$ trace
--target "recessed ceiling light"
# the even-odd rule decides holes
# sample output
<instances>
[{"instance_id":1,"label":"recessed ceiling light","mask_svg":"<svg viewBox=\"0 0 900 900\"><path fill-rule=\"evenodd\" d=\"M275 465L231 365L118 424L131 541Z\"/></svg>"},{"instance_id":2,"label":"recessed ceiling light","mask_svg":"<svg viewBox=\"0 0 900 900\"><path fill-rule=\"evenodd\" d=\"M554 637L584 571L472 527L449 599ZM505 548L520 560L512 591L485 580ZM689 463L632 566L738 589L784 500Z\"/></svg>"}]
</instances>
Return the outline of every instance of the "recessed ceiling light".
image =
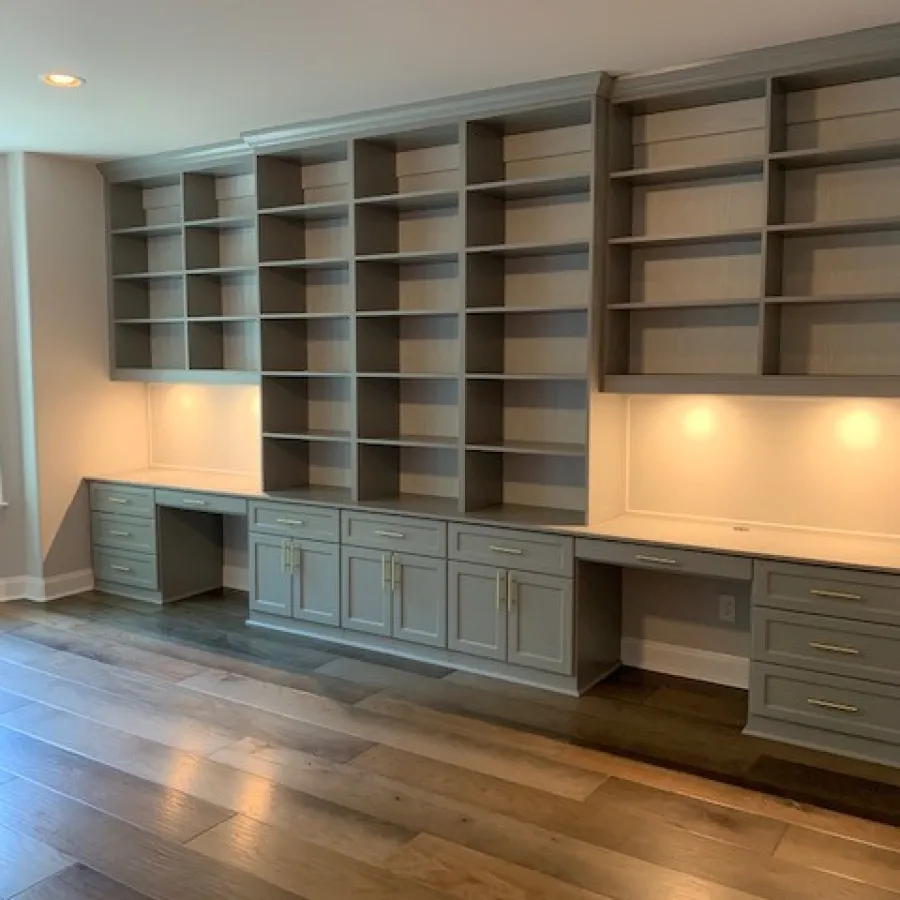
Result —
<instances>
[{"instance_id":1,"label":"recessed ceiling light","mask_svg":"<svg viewBox=\"0 0 900 900\"><path fill-rule=\"evenodd\" d=\"M61 88L76 88L81 86L85 83L84 79L79 76L73 74L57 72L50 72L42 75L42 81L49 86Z\"/></svg>"}]
</instances>

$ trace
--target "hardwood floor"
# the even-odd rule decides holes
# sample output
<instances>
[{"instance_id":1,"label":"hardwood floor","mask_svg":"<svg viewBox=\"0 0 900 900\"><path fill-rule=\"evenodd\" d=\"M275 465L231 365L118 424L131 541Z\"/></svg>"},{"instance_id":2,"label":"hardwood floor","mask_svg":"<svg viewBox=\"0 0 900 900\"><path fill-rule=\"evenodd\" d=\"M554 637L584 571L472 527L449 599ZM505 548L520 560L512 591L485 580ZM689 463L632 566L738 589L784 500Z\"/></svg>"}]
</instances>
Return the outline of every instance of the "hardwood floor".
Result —
<instances>
[{"instance_id":1,"label":"hardwood floor","mask_svg":"<svg viewBox=\"0 0 900 900\"><path fill-rule=\"evenodd\" d=\"M899 900L900 890L900 773L742 738L743 693L628 670L579 701L416 663L338 650L245 627L245 597L227 592L161 609L97 594L44 605L13 603L0 607L0 900L347 900L545 900Z\"/></svg>"}]
</instances>

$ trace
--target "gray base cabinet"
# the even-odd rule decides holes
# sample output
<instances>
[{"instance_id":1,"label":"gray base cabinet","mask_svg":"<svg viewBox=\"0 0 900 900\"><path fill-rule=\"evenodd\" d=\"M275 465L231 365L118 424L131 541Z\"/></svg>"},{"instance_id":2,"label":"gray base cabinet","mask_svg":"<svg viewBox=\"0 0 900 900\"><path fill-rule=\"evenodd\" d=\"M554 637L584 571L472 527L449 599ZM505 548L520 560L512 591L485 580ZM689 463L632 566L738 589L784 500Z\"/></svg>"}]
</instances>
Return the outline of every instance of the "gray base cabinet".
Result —
<instances>
[{"instance_id":1,"label":"gray base cabinet","mask_svg":"<svg viewBox=\"0 0 900 900\"><path fill-rule=\"evenodd\" d=\"M287 557L289 550L289 543L286 539L251 534L249 541L250 587L250 606L251 610L284 617L291 617L293 608L293 575L288 566Z\"/></svg>"},{"instance_id":2,"label":"gray base cabinet","mask_svg":"<svg viewBox=\"0 0 900 900\"><path fill-rule=\"evenodd\" d=\"M506 590L505 571L494 567L454 561L449 563L448 632L448 645L450 649L489 659L505 661L507 656Z\"/></svg>"},{"instance_id":3,"label":"gray base cabinet","mask_svg":"<svg viewBox=\"0 0 900 900\"><path fill-rule=\"evenodd\" d=\"M384 551L352 547L343 547L341 558L341 616L342 626L347 629L373 634L390 636L392 627L390 569L390 553Z\"/></svg>"},{"instance_id":4,"label":"gray base cabinet","mask_svg":"<svg viewBox=\"0 0 900 900\"><path fill-rule=\"evenodd\" d=\"M393 637L412 642L437 647L447 647L447 565L443 560L404 554L392 554L392 564Z\"/></svg>"}]
</instances>

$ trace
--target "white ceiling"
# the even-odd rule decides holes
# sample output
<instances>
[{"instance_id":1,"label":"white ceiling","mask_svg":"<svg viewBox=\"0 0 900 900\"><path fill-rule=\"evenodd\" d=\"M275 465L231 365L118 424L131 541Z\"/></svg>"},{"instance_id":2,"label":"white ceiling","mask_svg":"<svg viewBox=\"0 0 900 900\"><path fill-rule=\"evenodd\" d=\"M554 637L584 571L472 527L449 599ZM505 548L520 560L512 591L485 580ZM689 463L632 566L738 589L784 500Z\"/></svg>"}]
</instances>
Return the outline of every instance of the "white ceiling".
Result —
<instances>
[{"instance_id":1,"label":"white ceiling","mask_svg":"<svg viewBox=\"0 0 900 900\"><path fill-rule=\"evenodd\" d=\"M152 152L233 138L245 130L584 71L633 71L679 64L736 51L900 21L899 0L0 0L0 151L22 149L104 157ZM39 82L40 73L53 69L77 73L87 78L87 86L75 92L48 88Z\"/></svg>"}]
</instances>

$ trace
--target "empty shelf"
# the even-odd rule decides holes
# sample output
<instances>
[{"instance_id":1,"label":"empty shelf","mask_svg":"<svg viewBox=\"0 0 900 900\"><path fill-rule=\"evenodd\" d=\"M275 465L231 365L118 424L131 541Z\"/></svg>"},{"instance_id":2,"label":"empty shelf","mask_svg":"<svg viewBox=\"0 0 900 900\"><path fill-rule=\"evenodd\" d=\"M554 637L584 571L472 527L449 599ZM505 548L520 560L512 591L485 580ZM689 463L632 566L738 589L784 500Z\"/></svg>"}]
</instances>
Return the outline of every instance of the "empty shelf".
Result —
<instances>
[{"instance_id":1,"label":"empty shelf","mask_svg":"<svg viewBox=\"0 0 900 900\"><path fill-rule=\"evenodd\" d=\"M345 257L327 257L320 258L289 259L263 262L259 263L261 268L284 269L337 269L345 267L349 265L349 259Z\"/></svg>"},{"instance_id":2,"label":"empty shelf","mask_svg":"<svg viewBox=\"0 0 900 900\"><path fill-rule=\"evenodd\" d=\"M548 242L501 244L471 247L466 250L470 255L481 254L498 256L511 258L566 255L577 253L587 253L589 249L589 241Z\"/></svg>"},{"instance_id":3,"label":"empty shelf","mask_svg":"<svg viewBox=\"0 0 900 900\"><path fill-rule=\"evenodd\" d=\"M454 449L458 446L456 437L421 435L400 435L395 437L359 437L359 443L379 446L416 447L433 447Z\"/></svg>"},{"instance_id":4,"label":"empty shelf","mask_svg":"<svg viewBox=\"0 0 900 900\"><path fill-rule=\"evenodd\" d=\"M843 303L900 302L900 291L893 294L847 294L796 296L771 296L763 299L766 304L780 305L795 304L820 304Z\"/></svg>"},{"instance_id":5,"label":"empty shelf","mask_svg":"<svg viewBox=\"0 0 900 900\"><path fill-rule=\"evenodd\" d=\"M264 432L263 437L265 438L286 440L336 442L348 442L351 438L350 432L345 431L318 429L311 429L301 432Z\"/></svg>"},{"instance_id":6,"label":"empty shelf","mask_svg":"<svg viewBox=\"0 0 900 900\"><path fill-rule=\"evenodd\" d=\"M900 141L882 141L866 144L861 144L832 148L816 148L793 151L783 151L772 153L769 158L771 162L789 169L814 168L822 166L874 162L900 158Z\"/></svg>"},{"instance_id":7,"label":"empty shelf","mask_svg":"<svg viewBox=\"0 0 900 900\"><path fill-rule=\"evenodd\" d=\"M113 236L123 236L144 237L151 238L156 237L175 236L180 234L182 230L182 224L180 223L173 223L154 225L136 226L114 229L109 232Z\"/></svg>"},{"instance_id":8,"label":"empty shelf","mask_svg":"<svg viewBox=\"0 0 900 900\"><path fill-rule=\"evenodd\" d=\"M467 314L529 314L587 312L587 305L573 305L569 306L555 305L535 305L531 306L499 306L469 307L465 310Z\"/></svg>"},{"instance_id":9,"label":"empty shelf","mask_svg":"<svg viewBox=\"0 0 900 900\"><path fill-rule=\"evenodd\" d=\"M584 174L571 176L523 178L472 185L468 186L467 191L471 193L482 193L508 200L516 200L549 198L587 192L590 187L590 175Z\"/></svg>"},{"instance_id":10,"label":"empty shelf","mask_svg":"<svg viewBox=\"0 0 900 900\"><path fill-rule=\"evenodd\" d=\"M466 445L468 449L489 452L541 455L583 457L586 453L586 447L582 444L553 442L533 441L504 440L499 442L485 442Z\"/></svg>"},{"instance_id":11,"label":"empty shelf","mask_svg":"<svg viewBox=\"0 0 900 900\"><path fill-rule=\"evenodd\" d=\"M857 219L800 223L791 223L768 226L768 232L776 234L781 234L787 236L806 237L819 235L840 234L851 234L885 232L900 230L900 217L889 217L885 218Z\"/></svg>"},{"instance_id":12,"label":"empty shelf","mask_svg":"<svg viewBox=\"0 0 900 900\"><path fill-rule=\"evenodd\" d=\"M422 251L405 251L375 254L359 255L355 258L360 262L382 262L403 264L408 263L412 264L421 263L446 263L458 261L458 253L454 251L424 250Z\"/></svg>"},{"instance_id":13,"label":"empty shelf","mask_svg":"<svg viewBox=\"0 0 900 900\"><path fill-rule=\"evenodd\" d=\"M459 192L451 190L427 190L415 192L394 194L356 199L356 205L375 206L384 207L400 211L436 210L453 208L459 204Z\"/></svg>"},{"instance_id":14,"label":"empty shelf","mask_svg":"<svg viewBox=\"0 0 900 900\"><path fill-rule=\"evenodd\" d=\"M185 228L193 228L226 231L249 228L255 226L257 220L252 216L229 216L189 221L185 222Z\"/></svg>"},{"instance_id":15,"label":"empty shelf","mask_svg":"<svg viewBox=\"0 0 900 900\"><path fill-rule=\"evenodd\" d=\"M755 229L741 229L703 233L659 235L645 235L616 237L609 240L610 245L654 247L652 246L683 246L712 243L720 243L743 242L762 239L762 228Z\"/></svg>"},{"instance_id":16,"label":"empty shelf","mask_svg":"<svg viewBox=\"0 0 900 900\"><path fill-rule=\"evenodd\" d=\"M746 298L732 299L657 301L651 302L619 303L608 304L607 308L611 310L623 310L627 311L679 309L714 307L731 307L754 306L760 302L760 298Z\"/></svg>"},{"instance_id":17,"label":"empty shelf","mask_svg":"<svg viewBox=\"0 0 900 900\"><path fill-rule=\"evenodd\" d=\"M306 221L324 220L347 217L349 213L349 202L323 202L319 203L289 205L259 210L259 216L269 216Z\"/></svg>"},{"instance_id":18,"label":"empty shelf","mask_svg":"<svg viewBox=\"0 0 900 900\"><path fill-rule=\"evenodd\" d=\"M653 185L672 184L718 178L763 175L763 160L759 158L746 158L719 162L690 165L642 168L612 172L609 177L615 181L625 182L635 185Z\"/></svg>"}]
</instances>

